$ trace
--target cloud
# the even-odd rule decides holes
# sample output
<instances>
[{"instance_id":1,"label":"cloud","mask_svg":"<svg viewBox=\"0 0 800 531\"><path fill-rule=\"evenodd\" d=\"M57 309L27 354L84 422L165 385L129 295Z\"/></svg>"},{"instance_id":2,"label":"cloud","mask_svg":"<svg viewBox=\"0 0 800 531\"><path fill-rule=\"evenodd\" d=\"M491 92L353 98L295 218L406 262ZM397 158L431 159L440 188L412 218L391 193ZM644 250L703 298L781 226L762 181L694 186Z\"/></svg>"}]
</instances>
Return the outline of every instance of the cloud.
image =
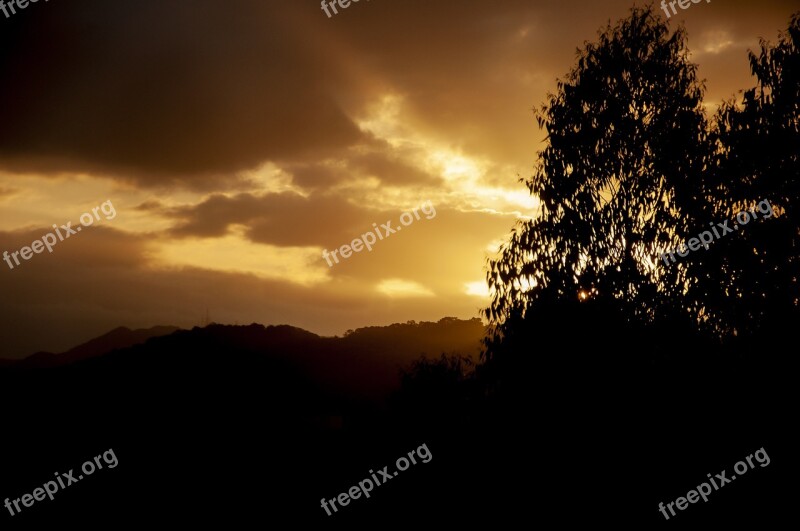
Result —
<instances>
[{"instance_id":1,"label":"cloud","mask_svg":"<svg viewBox=\"0 0 800 531\"><path fill-rule=\"evenodd\" d=\"M287 247L336 245L341 240L351 240L358 230L371 228L369 223L374 219L381 219L381 214L358 207L339 197L316 195L305 197L295 193L286 192L259 196L247 193L234 196L214 195L199 204L181 207L165 211L167 215L177 220L177 224L169 233L176 237L220 237L230 233L234 225L241 225L245 236L253 242Z\"/></svg>"},{"instance_id":2,"label":"cloud","mask_svg":"<svg viewBox=\"0 0 800 531\"><path fill-rule=\"evenodd\" d=\"M0 38L0 61L6 81L0 87L0 114L4 119L0 135L0 165L9 170L47 173L74 172L105 173L130 179L141 185L181 184L208 188L228 179L237 179L235 172L253 167L263 161L323 154L357 142L363 135L341 109L333 93L324 87L345 80L323 49L308 46L293 3L238 2L234 4L205 1L167 3L149 0L131 3L88 0L77 6L56 2L36 11L35 16L17 16L5 22Z\"/></svg>"},{"instance_id":3,"label":"cloud","mask_svg":"<svg viewBox=\"0 0 800 531\"><path fill-rule=\"evenodd\" d=\"M387 152L371 151L354 156L350 159L349 167L363 176L377 178L383 183L390 185L430 185L439 183L439 179L403 160L402 151L385 146Z\"/></svg>"},{"instance_id":4,"label":"cloud","mask_svg":"<svg viewBox=\"0 0 800 531\"><path fill-rule=\"evenodd\" d=\"M0 342L3 346L1 357L21 357L39 350L60 352L121 325L136 328L167 324L188 328L199 325L208 308L212 321L223 323L293 324L320 333L334 335L359 326L381 325L413 319L438 320L443 315L454 315L463 318L475 317L474 305L467 297L376 299L373 286L351 279L307 286L240 273L214 271L198 267L166 267L152 259L153 246L152 236L133 236L110 228L94 227L58 244L52 254L38 255L11 271L0 261L0 316ZM0 249L16 249L41 236L43 229L10 234L0 231Z\"/></svg>"},{"instance_id":5,"label":"cloud","mask_svg":"<svg viewBox=\"0 0 800 531\"><path fill-rule=\"evenodd\" d=\"M19 190L14 188L6 187L1 187L0 185L0 200L6 199L16 194Z\"/></svg>"},{"instance_id":6,"label":"cloud","mask_svg":"<svg viewBox=\"0 0 800 531\"><path fill-rule=\"evenodd\" d=\"M334 158L309 162L290 162L282 165L282 170L291 174L293 183L306 190L328 189L352 181L373 179L383 185L392 186L426 185L431 186L440 183L440 179L414 165L411 161L408 151L391 145L385 141L372 138L369 143L363 143L342 151Z\"/></svg>"},{"instance_id":7,"label":"cloud","mask_svg":"<svg viewBox=\"0 0 800 531\"><path fill-rule=\"evenodd\" d=\"M385 93L400 94L408 102L403 115L416 130L477 157L485 157L520 170L529 167L541 137L529 112L574 62L574 49L593 37L606 20L625 16L631 2L619 0L570 8L570 25L563 25L565 7L556 3L533 4L528 0L511 0L489 7L485 0L422 3L372 2L331 21L313 3L242 0L233 4L208 0L189 2L83 0L80 8L62 1L5 20L0 39L0 65L7 81L0 85L0 169L48 174L87 173L127 180L141 186L184 186L208 192L247 188L241 173L269 160L294 169L297 183L319 189L349 176L323 164L327 159L348 161L345 170L372 174L385 183L411 185L428 180L426 173L393 156L361 130L352 118ZM767 6L745 3L712 9L696 5L686 25L701 23L728 33L733 43L755 41L754 32L770 37L785 24L794 2L781 0ZM697 50L721 51L727 41L699 45ZM354 157L353 147L372 145L374 150ZM748 75L744 59L742 77Z\"/></svg>"},{"instance_id":8,"label":"cloud","mask_svg":"<svg viewBox=\"0 0 800 531\"><path fill-rule=\"evenodd\" d=\"M376 291L393 298L426 297L431 297L436 296L431 290L417 282L396 278L382 280L376 287Z\"/></svg>"}]
</instances>

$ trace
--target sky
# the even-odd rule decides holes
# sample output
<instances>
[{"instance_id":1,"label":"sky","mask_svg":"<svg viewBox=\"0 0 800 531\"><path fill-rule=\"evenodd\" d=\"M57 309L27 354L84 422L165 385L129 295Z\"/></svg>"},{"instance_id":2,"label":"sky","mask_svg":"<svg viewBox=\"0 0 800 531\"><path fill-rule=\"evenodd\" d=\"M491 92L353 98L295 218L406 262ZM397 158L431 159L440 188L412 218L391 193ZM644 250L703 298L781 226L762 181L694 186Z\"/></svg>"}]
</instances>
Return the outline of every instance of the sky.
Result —
<instances>
[{"instance_id":1,"label":"sky","mask_svg":"<svg viewBox=\"0 0 800 531\"><path fill-rule=\"evenodd\" d=\"M518 180L531 174L545 137L531 113L574 65L577 48L629 12L631 1L461 0L362 0L327 16L317 0L154 1L53 0L0 15L0 250L12 253L64 225L106 203L88 226L25 260L0 262L0 357L17 358L42 350L60 352L116 327L199 326L208 311L211 321L228 324L289 324L328 336L358 327L455 317L471 319L488 303L484 265L518 220L536 216L537 201ZM671 29L685 24L691 57L705 83L707 112L754 84L746 55L763 38L775 42L797 6L796 1L770 0L764 2L715 0L690 5L667 20ZM329 266L322 253L336 249L388 222L403 229ZM401 226L400 215L416 208L422 215Z\"/></svg>"}]
</instances>

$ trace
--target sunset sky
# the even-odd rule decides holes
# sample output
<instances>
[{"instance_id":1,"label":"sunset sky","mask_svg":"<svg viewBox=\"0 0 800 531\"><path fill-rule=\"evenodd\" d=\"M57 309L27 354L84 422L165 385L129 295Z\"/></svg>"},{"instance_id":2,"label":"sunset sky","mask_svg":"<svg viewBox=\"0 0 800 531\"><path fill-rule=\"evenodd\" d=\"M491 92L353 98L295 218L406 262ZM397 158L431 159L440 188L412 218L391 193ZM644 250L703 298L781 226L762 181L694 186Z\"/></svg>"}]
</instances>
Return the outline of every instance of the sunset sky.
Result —
<instances>
[{"instance_id":1,"label":"sunset sky","mask_svg":"<svg viewBox=\"0 0 800 531\"><path fill-rule=\"evenodd\" d=\"M38 350L61 351L118 326L199 325L207 309L213 322L291 324L325 335L341 334L349 328L452 316L471 319L488 302L483 271L486 255L497 247L519 217L536 215L537 202L517 180L530 174L544 138L531 113L575 63L575 50L607 23L625 17L633 2L505 0L361 0L328 19L317 0L224 1L139 1L59 0L32 4L8 18L0 15L0 251L15 252L52 230L110 199L117 213L12 269L0 261L0 357L22 357ZM774 42L797 5L796 1L714 1L695 4L668 20L671 27L686 23L692 57L707 85L707 110L753 85L746 54L763 37ZM437 212L330 268L321 255L390 220L396 228L400 213L430 200Z\"/></svg>"}]
</instances>

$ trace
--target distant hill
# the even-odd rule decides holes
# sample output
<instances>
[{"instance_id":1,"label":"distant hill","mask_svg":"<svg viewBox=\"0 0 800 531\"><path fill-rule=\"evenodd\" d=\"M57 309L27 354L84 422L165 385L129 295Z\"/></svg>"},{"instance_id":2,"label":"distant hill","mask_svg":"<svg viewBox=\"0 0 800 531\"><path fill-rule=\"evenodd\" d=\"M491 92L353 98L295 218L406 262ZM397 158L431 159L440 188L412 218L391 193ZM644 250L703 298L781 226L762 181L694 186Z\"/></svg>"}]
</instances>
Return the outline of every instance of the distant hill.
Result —
<instances>
[{"instance_id":1,"label":"distant hill","mask_svg":"<svg viewBox=\"0 0 800 531\"><path fill-rule=\"evenodd\" d=\"M142 343L151 338L167 335L181 329L173 326L157 326L151 328L134 330L124 327L120 327L60 354L56 354L48 352L39 352L20 360L0 359L0 367L13 366L17 367L38 368L61 366L104 354L116 349L125 348Z\"/></svg>"},{"instance_id":2,"label":"distant hill","mask_svg":"<svg viewBox=\"0 0 800 531\"><path fill-rule=\"evenodd\" d=\"M0 367L0 403L20 411L14 415L14 436L3 439L3 471L3 495L24 490L31 482L80 463L97 452L113 448L121 465L100 478L80 482L81 496L38 506L23 517L34 519L39 527L68 518L91 519L98 527L124 515L146 521L164 510L200 524L212 516L228 522L234 504L243 509L242 518L251 518L266 505L272 518L316 520L327 516L319 507L319 496L337 492L347 474L364 472L376 463L435 439L415 434L387 417L390 395L401 385L400 371L424 354L432 358L447 353L477 358L485 328L480 321L445 318L436 323L410 323L358 329L342 337L323 337L292 326L216 325L188 330L152 329L148 332L119 329L59 355L39 355L9 367ZM155 500L168 500L169 506L159 505L140 513L129 501L145 490ZM420 481L406 481L406 488L419 489Z\"/></svg>"},{"instance_id":3,"label":"distant hill","mask_svg":"<svg viewBox=\"0 0 800 531\"><path fill-rule=\"evenodd\" d=\"M354 396L375 398L397 388L399 371L423 355L435 359L443 353L465 356L477 362L485 329L480 319L463 320L447 317L435 322L415 322L360 328L349 332L343 337L325 337L288 325L266 326L255 324L240 326L212 324L206 327L187 330L164 326L136 330L120 327L60 354L41 352L19 361L3 360L0 366L31 369L64 366L118 351L117 356L132 356L149 358L156 352L172 357L202 351L223 363L225 353L234 350L260 353L269 358L292 365L322 389ZM153 359L154 365L166 361Z\"/></svg>"},{"instance_id":4,"label":"distant hill","mask_svg":"<svg viewBox=\"0 0 800 531\"><path fill-rule=\"evenodd\" d=\"M252 324L248 326L212 325L187 331L179 331L169 336L153 339L147 344L118 355L149 356L168 356L177 361L190 364L206 355L208 363L226 365L231 361L224 358L238 353L259 354L272 362L288 367L322 391L352 398L380 399L399 387L399 371L424 355L433 358L445 353L466 356L477 362L485 329L480 319L464 320L445 318L437 322L412 322L381 327L360 328L341 337L323 337L289 325L267 326ZM152 364L163 363L163 359L153 359Z\"/></svg>"}]
</instances>

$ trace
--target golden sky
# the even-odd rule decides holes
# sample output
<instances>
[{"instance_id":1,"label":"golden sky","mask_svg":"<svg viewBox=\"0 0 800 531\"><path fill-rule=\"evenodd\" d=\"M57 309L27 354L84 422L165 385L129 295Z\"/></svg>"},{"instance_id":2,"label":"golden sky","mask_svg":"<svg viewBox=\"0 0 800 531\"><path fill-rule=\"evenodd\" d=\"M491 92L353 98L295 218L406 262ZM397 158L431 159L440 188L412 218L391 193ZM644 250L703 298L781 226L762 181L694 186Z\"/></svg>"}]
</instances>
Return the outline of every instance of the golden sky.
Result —
<instances>
[{"instance_id":1,"label":"golden sky","mask_svg":"<svg viewBox=\"0 0 800 531\"><path fill-rule=\"evenodd\" d=\"M60 351L118 326L199 325L207 308L213 322L290 324L323 334L340 334L349 328L452 316L471 319L488 302L483 271L486 255L497 246L520 216L535 216L537 204L517 178L530 174L543 138L531 112L575 62L575 50L607 23L626 16L630 1L442 0L361 0L328 19L317 0L221 1L170 2L77 0L34 4L10 18L0 18L0 250L15 252L52 230L110 199L117 213L12 269L0 261L0 357L18 357L40 350ZM746 52L785 29L796 1L715 1L693 4L668 22L687 26L692 57L706 81L708 110L752 85ZM322 255L391 220L395 228L401 213L430 201L436 212L329 268Z\"/></svg>"}]
</instances>

